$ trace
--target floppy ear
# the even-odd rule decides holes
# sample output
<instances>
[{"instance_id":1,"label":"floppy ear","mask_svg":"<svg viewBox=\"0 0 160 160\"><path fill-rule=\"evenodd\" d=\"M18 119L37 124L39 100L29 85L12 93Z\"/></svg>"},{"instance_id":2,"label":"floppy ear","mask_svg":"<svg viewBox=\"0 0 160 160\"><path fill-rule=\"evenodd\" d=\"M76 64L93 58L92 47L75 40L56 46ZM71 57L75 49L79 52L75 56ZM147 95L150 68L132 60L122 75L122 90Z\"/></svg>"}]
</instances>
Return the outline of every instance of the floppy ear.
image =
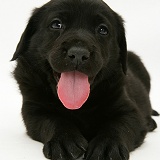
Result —
<instances>
[{"instance_id":1,"label":"floppy ear","mask_svg":"<svg viewBox=\"0 0 160 160\"><path fill-rule=\"evenodd\" d=\"M117 32L117 34L118 42L120 50L119 55L120 53L120 61L122 65L122 68L125 75L127 71L127 56L128 58L127 53L127 47L125 34L125 30L123 24L123 19L116 13L115 12L117 19L117 24L116 26L118 34Z\"/></svg>"},{"instance_id":2,"label":"floppy ear","mask_svg":"<svg viewBox=\"0 0 160 160\"><path fill-rule=\"evenodd\" d=\"M19 56L26 52L29 46L30 42L30 41L36 30L37 22L37 21L36 17L35 17L38 9L34 10L33 14L29 21L25 30L22 35L18 44L15 52L11 60L12 61L16 60Z\"/></svg>"}]
</instances>

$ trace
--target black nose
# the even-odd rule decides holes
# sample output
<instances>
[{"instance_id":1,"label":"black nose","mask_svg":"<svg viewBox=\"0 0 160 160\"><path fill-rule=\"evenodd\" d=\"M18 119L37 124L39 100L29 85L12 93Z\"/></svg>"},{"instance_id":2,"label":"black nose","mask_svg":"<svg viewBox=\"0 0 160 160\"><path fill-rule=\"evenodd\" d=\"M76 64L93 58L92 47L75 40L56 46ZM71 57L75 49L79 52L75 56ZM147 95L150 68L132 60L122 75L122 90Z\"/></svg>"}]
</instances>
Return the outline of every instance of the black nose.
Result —
<instances>
[{"instance_id":1,"label":"black nose","mask_svg":"<svg viewBox=\"0 0 160 160\"><path fill-rule=\"evenodd\" d=\"M77 65L83 63L89 59L90 53L86 48L80 47L74 47L76 46L72 47L68 50L68 54L67 54L70 60Z\"/></svg>"}]
</instances>

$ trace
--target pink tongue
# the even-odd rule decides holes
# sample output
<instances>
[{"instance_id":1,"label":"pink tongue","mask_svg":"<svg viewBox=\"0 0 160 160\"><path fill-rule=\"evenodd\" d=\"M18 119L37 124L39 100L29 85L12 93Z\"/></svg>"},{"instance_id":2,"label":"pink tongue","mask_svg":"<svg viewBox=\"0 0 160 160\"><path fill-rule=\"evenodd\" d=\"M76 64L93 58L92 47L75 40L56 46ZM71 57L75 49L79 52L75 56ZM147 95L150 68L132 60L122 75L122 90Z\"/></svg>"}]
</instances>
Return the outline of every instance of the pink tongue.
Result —
<instances>
[{"instance_id":1,"label":"pink tongue","mask_svg":"<svg viewBox=\"0 0 160 160\"><path fill-rule=\"evenodd\" d=\"M89 95L90 91L90 85L88 81L88 76L84 74L77 71L73 71L71 72L67 72L61 73L61 75L60 79L58 83L58 94L59 98L65 107L72 110L77 109L79 109L84 103L87 99Z\"/></svg>"}]
</instances>

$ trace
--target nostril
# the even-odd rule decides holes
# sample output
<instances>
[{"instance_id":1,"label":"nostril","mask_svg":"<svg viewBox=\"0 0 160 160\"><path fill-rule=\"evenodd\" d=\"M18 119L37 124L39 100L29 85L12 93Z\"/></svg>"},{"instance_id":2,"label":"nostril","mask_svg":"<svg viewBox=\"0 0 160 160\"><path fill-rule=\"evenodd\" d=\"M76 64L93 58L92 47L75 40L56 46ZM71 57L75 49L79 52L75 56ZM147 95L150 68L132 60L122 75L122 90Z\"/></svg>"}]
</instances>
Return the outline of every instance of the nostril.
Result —
<instances>
[{"instance_id":1,"label":"nostril","mask_svg":"<svg viewBox=\"0 0 160 160\"><path fill-rule=\"evenodd\" d=\"M88 60L89 56L84 55L83 57L82 55L82 61L84 61Z\"/></svg>"},{"instance_id":2,"label":"nostril","mask_svg":"<svg viewBox=\"0 0 160 160\"><path fill-rule=\"evenodd\" d=\"M72 47L68 50L67 55L70 60L71 61L76 64L81 64L79 63L85 62L89 59L90 55L90 52L85 48L74 46Z\"/></svg>"}]
</instances>

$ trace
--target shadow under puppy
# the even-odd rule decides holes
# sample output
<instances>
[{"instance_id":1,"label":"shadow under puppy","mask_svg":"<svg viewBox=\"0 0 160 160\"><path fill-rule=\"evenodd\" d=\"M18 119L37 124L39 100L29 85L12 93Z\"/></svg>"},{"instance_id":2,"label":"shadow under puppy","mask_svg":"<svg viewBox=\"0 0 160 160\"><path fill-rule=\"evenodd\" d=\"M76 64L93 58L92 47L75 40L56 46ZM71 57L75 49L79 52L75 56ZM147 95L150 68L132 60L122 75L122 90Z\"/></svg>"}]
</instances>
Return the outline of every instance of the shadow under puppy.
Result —
<instances>
[{"instance_id":1,"label":"shadow under puppy","mask_svg":"<svg viewBox=\"0 0 160 160\"><path fill-rule=\"evenodd\" d=\"M158 115L157 111L152 111L149 98L150 84L150 77L139 57L132 53L127 51L124 27L122 18L101 0L52 0L40 8L35 9L22 36L12 60L17 60L17 65L14 72L14 76L18 83L23 97L22 116L29 136L35 140L42 142L44 146L43 150L45 157L53 160L64 159L70 160L80 158L84 153L84 159L89 160L129 160L129 152L142 144L146 134L156 128L156 123L151 117L152 113Z\"/></svg>"}]
</instances>

